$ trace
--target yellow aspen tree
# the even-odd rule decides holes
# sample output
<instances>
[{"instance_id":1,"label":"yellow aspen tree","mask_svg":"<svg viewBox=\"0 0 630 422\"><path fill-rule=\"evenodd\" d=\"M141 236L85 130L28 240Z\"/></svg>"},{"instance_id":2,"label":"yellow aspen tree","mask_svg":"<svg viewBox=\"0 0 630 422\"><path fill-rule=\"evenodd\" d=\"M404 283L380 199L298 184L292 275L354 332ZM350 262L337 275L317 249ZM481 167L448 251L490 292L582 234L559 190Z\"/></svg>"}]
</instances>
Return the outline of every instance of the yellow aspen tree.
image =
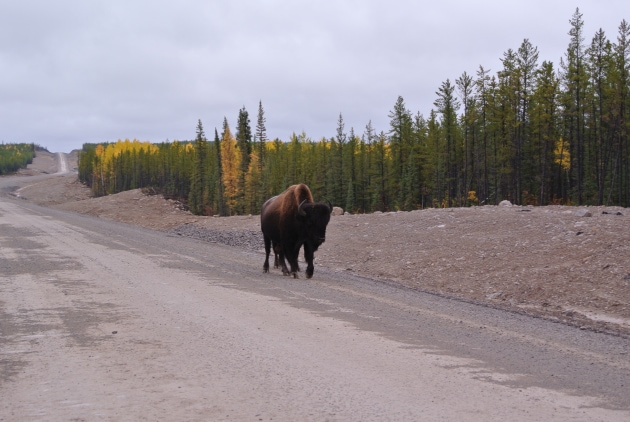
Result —
<instances>
[{"instance_id":1,"label":"yellow aspen tree","mask_svg":"<svg viewBox=\"0 0 630 422\"><path fill-rule=\"evenodd\" d=\"M561 137L556 140L554 154L554 159L555 163L560 165L563 170L567 171L570 169L571 159L569 148L569 143Z\"/></svg>"},{"instance_id":2,"label":"yellow aspen tree","mask_svg":"<svg viewBox=\"0 0 630 422\"><path fill-rule=\"evenodd\" d=\"M250 154L248 170L245 176L245 213L256 214L259 212L262 205L259 200L262 187L262 175L260 170L258 153L255 151Z\"/></svg>"},{"instance_id":3,"label":"yellow aspen tree","mask_svg":"<svg viewBox=\"0 0 630 422\"><path fill-rule=\"evenodd\" d=\"M229 126L226 125L221 145L222 172L224 188L224 202L228 209L228 214L232 216L237 205L238 193L238 182L241 171L240 169L241 157L239 149L236 143L236 139L231 133Z\"/></svg>"}]
</instances>

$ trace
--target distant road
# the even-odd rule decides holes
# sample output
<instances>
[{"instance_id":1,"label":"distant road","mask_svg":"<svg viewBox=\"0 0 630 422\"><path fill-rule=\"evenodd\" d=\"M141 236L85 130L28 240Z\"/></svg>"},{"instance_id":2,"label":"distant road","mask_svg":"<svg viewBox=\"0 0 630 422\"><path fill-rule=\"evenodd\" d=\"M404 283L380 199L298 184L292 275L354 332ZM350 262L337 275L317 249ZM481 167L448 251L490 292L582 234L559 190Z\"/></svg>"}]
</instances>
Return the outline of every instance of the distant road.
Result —
<instances>
[{"instance_id":1,"label":"distant road","mask_svg":"<svg viewBox=\"0 0 630 422\"><path fill-rule=\"evenodd\" d=\"M278 271L262 274L262 254L201 242L80 215L40 207L0 194L0 421L89 420L416 421L630 421L630 341L533 318L433 296L371 280L317 268L313 280L283 278ZM0 177L0 187L17 186L24 181Z\"/></svg>"},{"instance_id":2,"label":"distant road","mask_svg":"<svg viewBox=\"0 0 630 422\"><path fill-rule=\"evenodd\" d=\"M68 163L67 154L59 152L57 155L58 159L57 160L57 172L58 174L62 174L69 173L69 168Z\"/></svg>"}]
</instances>

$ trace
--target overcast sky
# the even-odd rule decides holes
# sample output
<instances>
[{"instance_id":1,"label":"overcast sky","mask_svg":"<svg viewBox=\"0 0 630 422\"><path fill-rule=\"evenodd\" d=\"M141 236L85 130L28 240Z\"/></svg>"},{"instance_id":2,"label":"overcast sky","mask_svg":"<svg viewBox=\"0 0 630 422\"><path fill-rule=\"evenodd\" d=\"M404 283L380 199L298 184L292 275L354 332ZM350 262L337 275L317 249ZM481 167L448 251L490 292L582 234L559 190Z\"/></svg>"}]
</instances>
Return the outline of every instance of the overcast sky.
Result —
<instances>
[{"instance_id":1,"label":"overcast sky","mask_svg":"<svg viewBox=\"0 0 630 422\"><path fill-rule=\"evenodd\" d=\"M557 67L569 44L569 21L578 6L583 16L586 45L600 27L615 42L622 19L630 20L628 0L565 1L561 0L527 1L490 0L480 1L345 0L169 1L138 1L0 0L0 142L35 142L54 152L69 152L87 142L114 141L127 138L153 142L194 139L197 120L201 118L207 137L213 139L215 126L220 132L224 116L234 130L240 108L245 107L255 130L259 100L265 110L267 137L288 140L292 132L304 132L314 140L335 135L340 112L343 116L347 133L352 126L359 136L370 120L377 132L389 130L389 114L400 94L410 111L428 116L440 85L449 78L452 82L465 72L474 76L480 65L495 75L501 66L500 59L509 48L517 50L526 37L539 50L539 61L552 61Z\"/></svg>"}]
</instances>

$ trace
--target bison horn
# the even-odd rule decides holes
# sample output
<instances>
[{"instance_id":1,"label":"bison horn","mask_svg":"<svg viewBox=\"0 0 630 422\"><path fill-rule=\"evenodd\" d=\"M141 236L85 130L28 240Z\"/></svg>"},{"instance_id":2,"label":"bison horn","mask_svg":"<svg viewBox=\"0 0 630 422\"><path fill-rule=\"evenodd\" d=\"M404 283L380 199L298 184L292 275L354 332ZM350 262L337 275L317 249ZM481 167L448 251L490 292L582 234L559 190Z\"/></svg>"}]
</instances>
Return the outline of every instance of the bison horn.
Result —
<instances>
[{"instance_id":1,"label":"bison horn","mask_svg":"<svg viewBox=\"0 0 630 422\"><path fill-rule=\"evenodd\" d=\"M328 206L330 210L331 213L333 211L333 207L331 202L326 198L323 199L325 199Z\"/></svg>"},{"instance_id":2,"label":"bison horn","mask_svg":"<svg viewBox=\"0 0 630 422\"><path fill-rule=\"evenodd\" d=\"M298 208L298 214L302 216L306 216L307 215L303 208L304 203L305 205L306 199L304 199L300 204Z\"/></svg>"}]
</instances>

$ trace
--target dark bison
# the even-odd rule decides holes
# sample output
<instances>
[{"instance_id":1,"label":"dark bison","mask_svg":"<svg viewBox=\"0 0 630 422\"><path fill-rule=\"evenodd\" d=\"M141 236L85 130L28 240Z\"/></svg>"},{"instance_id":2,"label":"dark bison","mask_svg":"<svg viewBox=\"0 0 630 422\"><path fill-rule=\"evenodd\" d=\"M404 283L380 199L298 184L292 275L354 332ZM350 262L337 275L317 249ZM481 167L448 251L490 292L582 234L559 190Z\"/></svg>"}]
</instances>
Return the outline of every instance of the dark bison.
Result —
<instances>
[{"instance_id":1,"label":"dark bison","mask_svg":"<svg viewBox=\"0 0 630 422\"><path fill-rule=\"evenodd\" d=\"M331 216L332 205L323 203L315 203L309 188L305 183L291 186L281 194L271 198L263 204L261 215L261 227L264 238L266 257L263 268L265 273L269 271L269 256L273 245L275 260L275 267L281 266L284 275L292 275L298 279L297 271L299 271L298 258L300 248L304 245L304 257L307 263L306 277L311 279L314 269L313 261L314 253L325 240L326 228ZM290 271L285 263L285 259L289 261Z\"/></svg>"}]
</instances>

